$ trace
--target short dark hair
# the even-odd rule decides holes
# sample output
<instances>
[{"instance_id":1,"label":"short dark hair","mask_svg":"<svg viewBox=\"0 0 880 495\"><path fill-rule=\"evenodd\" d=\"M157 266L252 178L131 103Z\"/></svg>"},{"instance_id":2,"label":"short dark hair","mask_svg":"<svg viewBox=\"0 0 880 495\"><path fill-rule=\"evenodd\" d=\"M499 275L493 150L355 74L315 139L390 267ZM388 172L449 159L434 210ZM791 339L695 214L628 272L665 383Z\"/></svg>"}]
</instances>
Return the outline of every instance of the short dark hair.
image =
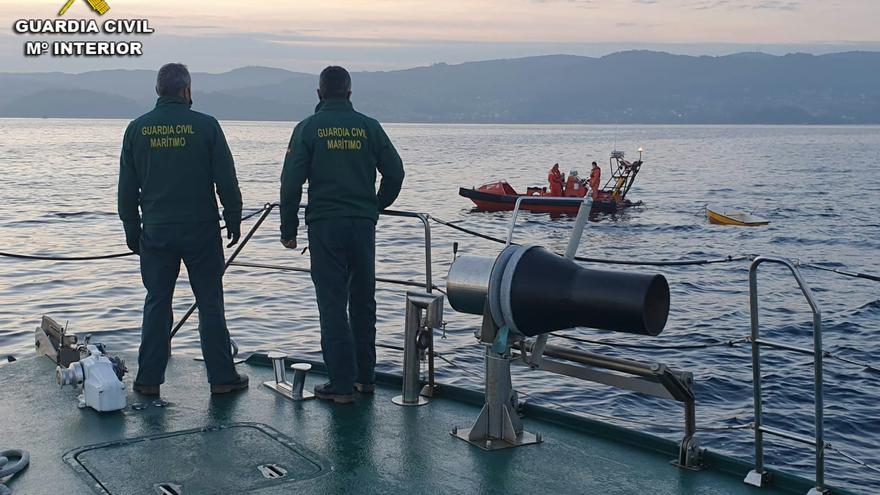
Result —
<instances>
[{"instance_id":1,"label":"short dark hair","mask_svg":"<svg viewBox=\"0 0 880 495\"><path fill-rule=\"evenodd\" d=\"M187 67L183 64L179 63L170 63L161 67L158 73L157 78L156 89L159 96L179 96L183 90L191 85L191 77Z\"/></svg>"},{"instance_id":2,"label":"short dark hair","mask_svg":"<svg viewBox=\"0 0 880 495\"><path fill-rule=\"evenodd\" d=\"M338 66L327 66L321 73L319 79L319 87L321 94L324 98L347 98L351 90L351 78L349 73L345 68Z\"/></svg>"}]
</instances>

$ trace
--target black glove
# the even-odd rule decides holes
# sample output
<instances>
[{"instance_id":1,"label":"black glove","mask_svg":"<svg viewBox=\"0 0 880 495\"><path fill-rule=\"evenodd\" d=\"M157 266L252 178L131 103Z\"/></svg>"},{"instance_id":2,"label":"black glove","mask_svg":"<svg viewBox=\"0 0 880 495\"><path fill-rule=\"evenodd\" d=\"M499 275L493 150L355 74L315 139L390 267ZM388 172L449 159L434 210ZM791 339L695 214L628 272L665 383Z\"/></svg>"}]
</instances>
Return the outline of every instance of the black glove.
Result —
<instances>
[{"instance_id":1,"label":"black glove","mask_svg":"<svg viewBox=\"0 0 880 495\"><path fill-rule=\"evenodd\" d=\"M141 227L140 222L136 221L124 222L124 228L127 247L133 252L140 255L140 249Z\"/></svg>"},{"instance_id":2,"label":"black glove","mask_svg":"<svg viewBox=\"0 0 880 495\"><path fill-rule=\"evenodd\" d=\"M224 212L224 217L227 233L227 239L232 240L227 246L227 248L231 247L237 244L241 236L241 211L235 212Z\"/></svg>"}]
</instances>

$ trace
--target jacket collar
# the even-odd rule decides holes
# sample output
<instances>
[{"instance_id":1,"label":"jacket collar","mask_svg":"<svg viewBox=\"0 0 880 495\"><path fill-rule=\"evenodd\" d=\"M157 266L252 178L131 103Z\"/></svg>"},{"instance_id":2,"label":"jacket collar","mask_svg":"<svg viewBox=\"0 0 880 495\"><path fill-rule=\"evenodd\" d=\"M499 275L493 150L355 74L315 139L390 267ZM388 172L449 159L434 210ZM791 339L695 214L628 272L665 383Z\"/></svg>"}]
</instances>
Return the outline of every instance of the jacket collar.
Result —
<instances>
[{"instance_id":1,"label":"jacket collar","mask_svg":"<svg viewBox=\"0 0 880 495\"><path fill-rule=\"evenodd\" d=\"M156 107L162 106L177 105L186 105L188 109L191 107L191 103L185 98L181 96L162 96L157 99Z\"/></svg>"},{"instance_id":2,"label":"jacket collar","mask_svg":"<svg viewBox=\"0 0 880 495\"><path fill-rule=\"evenodd\" d=\"M315 109L316 113L324 111L328 111L353 110L353 105L350 100L346 99L325 99L318 104Z\"/></svg>"}]
</instances>

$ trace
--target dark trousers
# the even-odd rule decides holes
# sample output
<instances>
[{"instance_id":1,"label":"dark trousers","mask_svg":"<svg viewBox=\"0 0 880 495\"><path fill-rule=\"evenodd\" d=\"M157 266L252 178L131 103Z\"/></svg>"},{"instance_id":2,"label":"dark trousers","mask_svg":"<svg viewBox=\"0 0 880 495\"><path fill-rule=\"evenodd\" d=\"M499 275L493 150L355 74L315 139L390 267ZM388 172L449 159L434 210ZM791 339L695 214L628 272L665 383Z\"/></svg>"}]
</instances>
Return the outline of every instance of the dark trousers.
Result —
<instances>
[{"instance_id":1,"label":"dark trousers","mask_svg":"<svg viewBox=\"0 0 880 495\"><path fill-rule=\"evenodd\" d=\"M362 383L374 383L376 323L375 278L375 224L371 219L351 218L317 220L309 224L308 233L312 275L320 316L322 354L329 373L332 392L351 393L355 381Z\"/></svg>"},{"instance_id":2,"label":"dark trousers","mask_svg":"<svg viewBox=\"0 0 880 495\"><path fill-rule=\"evenodd\" d=\"M144 308L141 343L138 360L139 365L136 383L143 385L158 385L163 383L170 350L170 333L173 319L172 300L181 260L185 263L198 308L199 328L202 352L207 370L208 381L213 384L230 383L237 378L231 355L230 340L225 318L222 279L225 264L219 227L217 222L188 224L144 225L140 246L140 261L142 280L147 292Z\"/></svg>"}]
</instances>

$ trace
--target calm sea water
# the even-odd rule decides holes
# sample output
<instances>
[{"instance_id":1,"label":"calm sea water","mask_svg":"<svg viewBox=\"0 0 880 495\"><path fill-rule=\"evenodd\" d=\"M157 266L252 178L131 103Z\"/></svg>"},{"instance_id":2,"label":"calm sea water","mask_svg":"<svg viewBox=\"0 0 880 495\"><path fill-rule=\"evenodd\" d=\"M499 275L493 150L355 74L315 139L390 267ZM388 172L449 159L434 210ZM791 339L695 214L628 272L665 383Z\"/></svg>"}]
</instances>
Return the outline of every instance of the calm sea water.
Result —
<instances>
[{"instance_id":1,"label":"calm sea water","mask_svg":"<svg viewBox=\"0 0 880 495\"><path fill-rule=\"evenodd\" d=\"M645 202L646 207L591 223L580 248L581 256L637 259L698 259L749 253L779 255L880 274L880 171L876 165L880 127L671 127L388 125L387 129L405 160L408 176L396 208L423 212L498 236L506 230L509 214L471 213L471 203L457 195L457 188L505 178L518 188L541 183L552 163L586 172L590 161L605 163L613 146L631 153L643 145L646 163L630 197ZM115 204L119 144L126 122L78 120L0 120L0 251L73 256L125 251L124 239ZM136 349L143 290L135 258L86 263L29 262L0 258L0 355L30 356L34 330L43 314L68 322L73 333L88 334L115 350ZM620 269L663 272L672 287L672 313L666 331L656 339L579 330L572 335L615 342L677 346L741 339L749 333L747 266L745 262L706 266ZM282 349L318 359L318 317L308 275L235 268L226 275L227 311L231 332L243 350ZM743 424L752 420L751 351L743 344L702 349L623 349L599 345L582 345L589 350L666 364L695 374L701 440L707 447L749 459L752 437L748 430L714 432L711 428ZM671 438L681 436L681 406L584 382L514 368L514 385L532 401L605 418ZM879 366L880 284L809 270L804 272L822 306L826 349L835 354ZM880 374L829 359L825 371L826 440L872 464L880 466ZM281 163L292 126L288 123L225 122L224 127L236 159L246 208L276 201ZM808 433L812 432L812 368L809 357L768 350L764 355L767 423ZM796 345L810 346L810 315L791 278L780 268L768 266L761 274L762 322L764 335ZM380 275L423 281L422 227L410 220L385 219L379 225L377 258ZM480 318L447 310L447 339L437 339L437 350L458 364L457 368L438 361L440 380L474 388L481 386L482 356L472 334ZM307 267L309 257L284 249L278 242L278 216L273 213L239 260ZM466 254L497 254L499 246L434 225L434 279L442 288L455 241ZM401 345L405 291L393 286L379 286L379 342ZM541 243L562 251L573 221L525 214L518 231L518 241ZM829 452L829 481L865 493L880 490L880 476ZM751 210L773 221L769 227L752 229L708 225L702 210L705 204ZM770 438L767 448L770 461L810 477L810 451ZM197 333L189 323L174 342L175 351L198 352ZM381 369L399 372L402 359L397 351L380 350ZM174 310L180 316L193 299L182 277Z\"/></svg>"}]
</instances>

